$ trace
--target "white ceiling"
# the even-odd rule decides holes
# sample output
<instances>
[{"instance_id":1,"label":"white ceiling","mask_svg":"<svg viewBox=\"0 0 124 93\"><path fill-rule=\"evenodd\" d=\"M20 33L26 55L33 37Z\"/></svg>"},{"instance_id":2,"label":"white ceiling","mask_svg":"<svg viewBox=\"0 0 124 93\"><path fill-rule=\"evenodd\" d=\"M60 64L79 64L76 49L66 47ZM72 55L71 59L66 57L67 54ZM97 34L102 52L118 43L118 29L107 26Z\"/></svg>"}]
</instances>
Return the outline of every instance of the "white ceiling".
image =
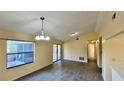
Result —
<instances>
[{"instance_id":1,"label":"white ceiling","mask_svg":"<svg viewBox=\"0 0 124 93\"><path fill-rule=\"evenodd\" d=\"M40 17L43 16L46 18L44 22L44 30L46 34L51 36L53 38L64 41L65 40L69 40L67 39L73 38L69 35L75 32L79 32L79 34L82 34L87 32L94 31L95 29L97 20L98 12L94 11L90 12L92 11L86 12L88 11L76 11L71 12L67 11L67 12L62 11L62 12L53 11L49 12L51 11L44 12L38 11L34 12L36 11L26 12L28 11L22 12L16 12L12 11L8 12L2 12L1 10L0 15L0 29L3 30L8 31L21 32L33 35L35 35L39 33L41 28L41 22Z\"/></svg>"}]
</instances>

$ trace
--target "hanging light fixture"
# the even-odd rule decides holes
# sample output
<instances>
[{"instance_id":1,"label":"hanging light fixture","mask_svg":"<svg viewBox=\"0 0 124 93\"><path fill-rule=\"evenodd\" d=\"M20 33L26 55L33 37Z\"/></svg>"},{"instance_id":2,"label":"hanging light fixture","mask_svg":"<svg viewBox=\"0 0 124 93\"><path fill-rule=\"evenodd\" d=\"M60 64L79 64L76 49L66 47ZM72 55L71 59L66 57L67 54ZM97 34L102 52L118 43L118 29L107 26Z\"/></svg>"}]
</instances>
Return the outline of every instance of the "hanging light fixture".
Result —
<instances>
[{"instance_id":1,"label":"hanging light fixture","mask_svg":"<svg viewBox=\"0 0 124 93\"><path fill-rule=\"evenodd\" d=\"M37 40L50 40L50 37L45 35L44 32L43 25L43 21L46 19L44 17L40 17L40 18L42 21L42 23L41 34L38 35L34 38Z\"/></svg>"}]
</instances>

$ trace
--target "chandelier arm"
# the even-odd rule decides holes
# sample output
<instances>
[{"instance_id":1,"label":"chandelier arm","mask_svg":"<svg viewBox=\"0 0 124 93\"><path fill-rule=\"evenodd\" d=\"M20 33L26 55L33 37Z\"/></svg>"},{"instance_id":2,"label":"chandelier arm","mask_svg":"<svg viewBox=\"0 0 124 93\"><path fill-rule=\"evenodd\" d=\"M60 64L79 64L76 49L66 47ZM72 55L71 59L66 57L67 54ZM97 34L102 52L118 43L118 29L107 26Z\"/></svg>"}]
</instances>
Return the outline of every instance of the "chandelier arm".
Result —
<instances>
[{"instance_id":1,"label":"chandelier arm","mask_svg":"<svg viewBox=\"0 0 124 93\"><path fill-rule=\"evenodd\" d=\"M44 31L43 26L44 22L44 18L41 18L42 22L41 34L42 35L44 35L43 29Z\"/></svg>"},{"instance_id":2,"label":"chandelier arm","mask_svg":"<svg viewBox=\"0 0 124 93\"><path fill-rule=\"evenodd\" d=\"M43 19L42 22L42 29L41 29L43 32Z\"/></svg>"}]
</instances>

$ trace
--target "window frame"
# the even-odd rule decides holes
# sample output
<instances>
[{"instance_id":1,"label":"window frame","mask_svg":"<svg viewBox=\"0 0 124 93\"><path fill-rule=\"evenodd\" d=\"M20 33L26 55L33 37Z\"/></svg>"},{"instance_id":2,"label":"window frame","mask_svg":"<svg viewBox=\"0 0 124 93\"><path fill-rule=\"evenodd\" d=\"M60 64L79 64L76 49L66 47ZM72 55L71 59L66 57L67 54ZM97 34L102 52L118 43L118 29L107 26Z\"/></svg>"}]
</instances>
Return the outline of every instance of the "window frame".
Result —
<instances>
[{"instance_id":1,"label":"window frame","mask_svg":"<svg viewBox=\"0 0 124 93\"><path fill-rule=\"evenodd\" d=\"M7 39L6 42L6 69L10 69L13 68L18 67L29 64L34 63L35 59L35 49L36 51L35 47L36 41L20 40L12 39ZM7 41L14 41L27 42L32 42L34 46L32 47L34 47L34 51L30 52L26 52L12 53L7 53ZM33 53L33 60L34 61L23 64L18 65L10 67L7 67L8 59L8 54L11 54L9 55L14 54L22 54L25 53L23 54L29 53Z\"/></svg>"}]
</instances>

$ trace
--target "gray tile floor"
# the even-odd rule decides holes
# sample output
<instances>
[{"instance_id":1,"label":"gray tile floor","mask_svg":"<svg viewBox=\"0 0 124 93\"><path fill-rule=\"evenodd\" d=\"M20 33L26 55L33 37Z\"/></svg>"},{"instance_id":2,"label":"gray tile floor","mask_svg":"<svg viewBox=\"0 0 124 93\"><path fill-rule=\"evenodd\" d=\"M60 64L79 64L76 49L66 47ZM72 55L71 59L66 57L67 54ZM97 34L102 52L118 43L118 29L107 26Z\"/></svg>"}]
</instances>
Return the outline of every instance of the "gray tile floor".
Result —
<instances>
[{"instance_id":1,"label":"gray tile floor","mask_svg":"<svg viewBox=\"0 0 124 93\"><path fill-rule=\"evenodd\" d=\"M96 62L92 61L91 61L87 63L76 62L70 61L63 60L65 61L59 61L48 67L40 70L38 71L23 77L19 79L16 80L21 81L103 81L103 80L97 65Z\"/></svg>"}]
</instances>

